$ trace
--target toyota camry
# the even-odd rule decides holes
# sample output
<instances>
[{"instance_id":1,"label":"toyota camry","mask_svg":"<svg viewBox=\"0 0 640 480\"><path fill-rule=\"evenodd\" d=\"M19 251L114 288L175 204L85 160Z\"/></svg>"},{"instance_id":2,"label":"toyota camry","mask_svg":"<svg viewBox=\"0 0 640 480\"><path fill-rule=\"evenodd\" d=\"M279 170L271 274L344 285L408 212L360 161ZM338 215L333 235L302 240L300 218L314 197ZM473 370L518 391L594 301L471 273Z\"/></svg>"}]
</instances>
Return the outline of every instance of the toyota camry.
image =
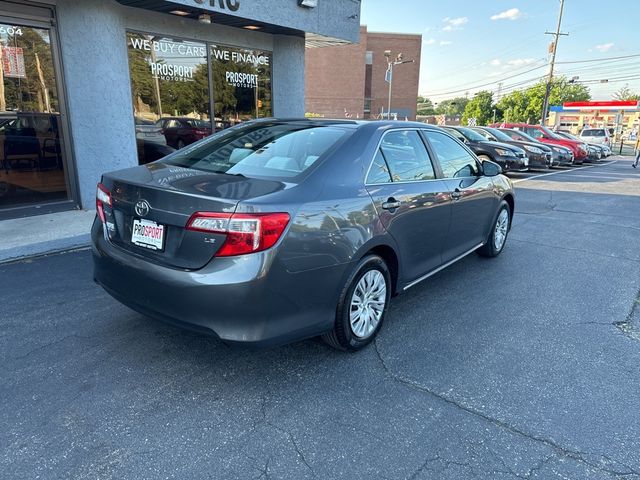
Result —
<instances>
[{"instance_id":1,"label":"toyota camry","mask_svg":"<svg viewBox=\"0 0 640 480\"><path fill-rule=\"evenodd\" d=\"M111 296L144 315L215 335L225 342L268 347L320 335L333 347L354 352L370 342L381 327L391 299L474 251L493 258L503 251L515 209L512 185L494 162L479 160L469 148L442 129L418 123L267 119L248 122L225 130L152 163L104 174L97 188L96 203L97 216L92 228L94 278Z\"/></svg>"}]
</instances>

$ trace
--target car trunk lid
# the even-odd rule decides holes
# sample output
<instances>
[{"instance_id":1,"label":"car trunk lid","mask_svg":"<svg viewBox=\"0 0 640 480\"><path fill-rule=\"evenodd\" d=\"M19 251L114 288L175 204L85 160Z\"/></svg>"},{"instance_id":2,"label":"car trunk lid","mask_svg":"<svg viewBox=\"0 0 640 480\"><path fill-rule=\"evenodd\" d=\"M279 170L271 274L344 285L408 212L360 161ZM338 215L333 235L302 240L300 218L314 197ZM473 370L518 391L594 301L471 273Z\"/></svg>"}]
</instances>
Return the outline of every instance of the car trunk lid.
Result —
<instances>
[{"instance_id":1,"label":"car trunk lid","mask_svg":"<svg viewBox=\"0 0 640 480\"><path fill-rule=\"evenodd\" d=\"M103 175L102 183L111 193L111 208L105 208L107 236L112 243L132 253L175 268L198 269L207 264L224 243L225 234L194 231L184 228L194 212L206 212L233 213L240 201L266 195L285 188L281 182L214 173L174 166L157 162L151 164Z\"/></svg>"}]
</instances>

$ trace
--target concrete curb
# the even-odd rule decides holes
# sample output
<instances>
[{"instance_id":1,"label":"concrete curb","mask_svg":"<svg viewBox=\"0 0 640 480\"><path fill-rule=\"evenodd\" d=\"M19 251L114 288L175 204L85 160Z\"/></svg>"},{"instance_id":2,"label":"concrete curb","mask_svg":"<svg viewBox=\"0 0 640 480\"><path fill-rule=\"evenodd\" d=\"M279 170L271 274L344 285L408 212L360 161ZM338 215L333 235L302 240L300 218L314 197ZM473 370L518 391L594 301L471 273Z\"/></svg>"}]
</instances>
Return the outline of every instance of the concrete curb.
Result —
<instances>
[{"instance_id":1,"label":"concrete curb","mask_svg":"<svg viewBox=\"0 0 640 480\"><path fill-rule=\"evenodd\" d=\"M0 250L0 264L23 260L31 257L64 252L66 251L89 247L90 243L90 234L85 234L72 237L31 244L17 247L5 250Z\"/></svg>"}]
</instances>

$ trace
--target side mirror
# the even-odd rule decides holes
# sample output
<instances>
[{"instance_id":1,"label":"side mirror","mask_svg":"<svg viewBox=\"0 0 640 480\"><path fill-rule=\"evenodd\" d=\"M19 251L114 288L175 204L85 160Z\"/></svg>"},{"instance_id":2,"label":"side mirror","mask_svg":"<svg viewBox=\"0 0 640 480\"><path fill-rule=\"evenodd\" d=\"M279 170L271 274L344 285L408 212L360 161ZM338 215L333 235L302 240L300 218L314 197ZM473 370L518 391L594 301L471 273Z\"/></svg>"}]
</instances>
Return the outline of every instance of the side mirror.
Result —
<instances>
[{"instance_id":1,"label":"side mirror","mask_svg":"<svg viewBox=\"0 0 640 480\"><path fill-rule=\"evenodd\" d=\"M484 175L490 177L496 176L502 173L502 167L496 163L489 160L485 160L482 162L483 172Z\"/></svg>"}]
</instances>

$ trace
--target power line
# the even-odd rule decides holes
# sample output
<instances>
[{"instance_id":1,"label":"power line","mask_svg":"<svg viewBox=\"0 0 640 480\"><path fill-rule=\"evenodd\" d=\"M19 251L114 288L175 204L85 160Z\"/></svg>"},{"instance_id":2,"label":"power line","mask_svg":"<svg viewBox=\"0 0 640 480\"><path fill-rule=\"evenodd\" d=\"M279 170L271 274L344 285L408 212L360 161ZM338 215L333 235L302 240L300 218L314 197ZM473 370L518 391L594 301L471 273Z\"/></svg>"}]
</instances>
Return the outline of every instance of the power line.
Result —
<instances>
[{"instance_id":1,"label":"power line","mask_svg":"<svg viewBox=\"0 0 640 480\"><path fill-rule=\"evenodd\" d=\"M608 60L614 60L630 58L636 57L640 57L640 54L635 54L631 55L614 57L611 57L595 59L586 60L566 61L559 61L555 63L557 64L568 64L583 63L598 62Z\"/></svg>"},{"instance_id":2,"label":"power line","mask_svg":"<svg viewBox=\"0 0 640 480\"><path fill-rule=\"evenodd\" d=\"M464 92L468 90L494 85L500 82L523 75L542 68L546 67L546 65L540 65L538 66L523 72L505 77L501 77L495 81L488 83L466 87L459 90L455 90L444 92L439 93L435 92L431 93L430 96L438 96Z\"/></svg>"}]
</instances>

